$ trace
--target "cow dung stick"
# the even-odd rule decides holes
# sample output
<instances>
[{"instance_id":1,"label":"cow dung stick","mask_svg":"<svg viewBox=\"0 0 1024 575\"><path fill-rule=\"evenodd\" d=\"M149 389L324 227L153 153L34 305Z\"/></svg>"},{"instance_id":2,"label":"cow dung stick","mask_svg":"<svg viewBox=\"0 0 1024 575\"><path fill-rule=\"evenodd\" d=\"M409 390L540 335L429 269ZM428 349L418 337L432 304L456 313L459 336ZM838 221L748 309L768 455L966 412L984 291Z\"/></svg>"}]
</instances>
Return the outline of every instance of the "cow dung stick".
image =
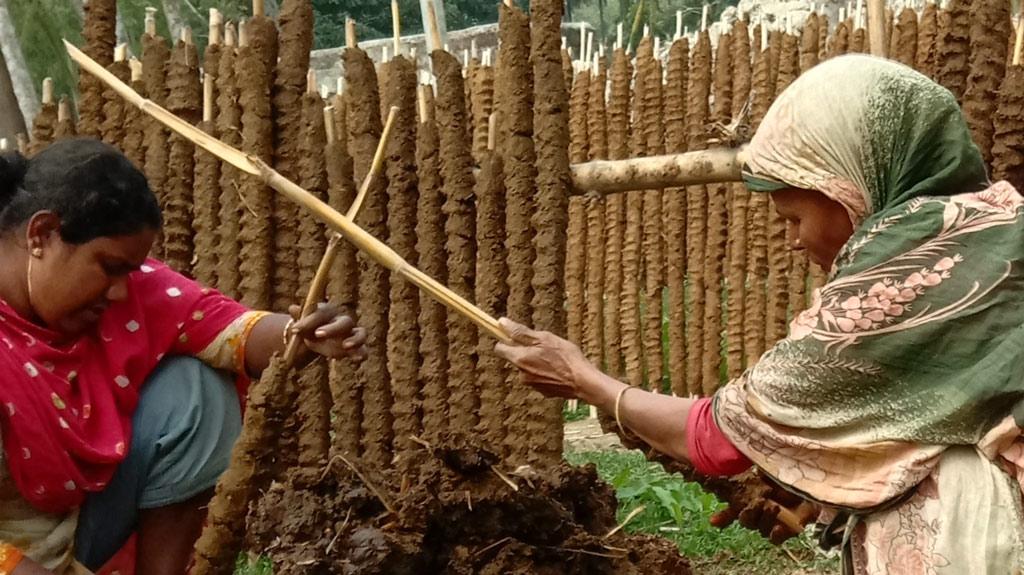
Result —
<instances>
[{"instance_id":1,"label":"cow dung stick","mask_svg":"<svg viewBox=\"0 0 1024 575\"><path fill-rule=\"evenodd\" d=\"M65 40L65 46L71 58L87 72L96 76L129 102L186 139L246 173L259 177L261 181L311 213L318 219L341 234L369 257L398 275L408 280L441 303L465 317L502 342L512 344L512 340L495 319L467 300L411 265L392 249L306 190L284 177L260 159L246 154L210 136L139 94L118 79L72 44Z\"/></svg>"},{"instance_id":2,"label":"cow dung stick","mask_svg":"<svg viewBox=\"0 0 1024 575\"><path fill-rule=\"evenodd\" d=\"M887 53L888 43L885 36L885 21L886 17L885 0L869 0L868 7L868 11L870 50L871 54L878 57L887 58Z\"/></svg>"},{"instance_id":3,"label":"cow dung stick","mask_svg":"<svg viewBox=\"0 0 1024 575\"><path fill-rule=\"evenodd\" d=\"M313 312L319 302L323 300L327 287L330 271L338 254L339 245L342 238L338 233L332 235L329 241L303 304L300 317L304 318ZM378 178L383 166L386 149L398 110L394 105L390 110L369 171L346 215L349 220L354 222L364 200L373 181ZM286 366L292 367L299 349L300 339L296 334L291 334L283 357Z\"/></svg>"}]
</instances>

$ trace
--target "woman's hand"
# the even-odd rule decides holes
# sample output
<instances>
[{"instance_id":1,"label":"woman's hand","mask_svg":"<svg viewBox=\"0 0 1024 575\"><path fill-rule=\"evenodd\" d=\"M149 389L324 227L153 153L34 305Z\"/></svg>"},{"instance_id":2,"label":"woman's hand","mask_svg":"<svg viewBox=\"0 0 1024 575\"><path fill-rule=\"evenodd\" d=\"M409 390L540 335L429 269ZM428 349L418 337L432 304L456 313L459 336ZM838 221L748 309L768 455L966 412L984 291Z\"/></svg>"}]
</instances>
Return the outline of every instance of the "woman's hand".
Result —
<instances>
[{"instance_id":1,"label":"woman's hand","mask_svg":"<svg viewBox=\"0 0 1024 575\"><path fill-rule=\"evenodd\" d=\"M301 307L297 305L290 306L289 312L296 320L289 328L290 333L302 337L305 346L314 353L333 359L351 359L360 361L366 357L366 348L367 334L364 328L358 326L352 317L343 313L339 307L326 303L320 303L315 311L304 318L298 319L301 313Z\"/></svg>"},{"instance_id":2,"label":"woman's hand","mask_svg":"<svg viewBox=\"0 0 1024 575\"><path fill-rule=\"evenodd\" d=\"M514 346L498 342L495 347L495 352L521 370L521 381L549 397L576 398L598 405L597 396L602 385L599 371L587 361L578 347L570 342L546 331L536 331L503 317L499 323L513 341Z\"/></svg>"}]
</instances>

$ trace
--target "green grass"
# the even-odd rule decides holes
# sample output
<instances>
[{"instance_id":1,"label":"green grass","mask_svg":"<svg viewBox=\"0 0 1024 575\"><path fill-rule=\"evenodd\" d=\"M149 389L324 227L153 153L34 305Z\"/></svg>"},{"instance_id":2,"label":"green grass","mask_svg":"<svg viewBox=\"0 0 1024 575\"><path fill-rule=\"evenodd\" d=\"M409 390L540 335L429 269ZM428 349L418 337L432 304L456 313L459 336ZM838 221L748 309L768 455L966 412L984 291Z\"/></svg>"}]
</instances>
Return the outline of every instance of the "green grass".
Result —
<instances>
[{"instance_id":1,"label":"green grass","mask_svg":"<svg viewBox=\"0 0 1024 575\"><path fill-rule=\"evenodd\" d=\"M734 524L722 530L710 525L709 517L726 506L695 483L685 482L678 476L667 473L660 464L648 462L640 452L603 451L599 452L566 452L566 460L575 466L594 462L600 476L614 487L619 501L618 517L620 521L642 504L646 508L628 524L626 531L656 534L671 540L679 546L680 552L691 559L698 573L709 574L757 573L767 575L786 575L794 572L830 574L837 573L837 562L819 553L808 536L793 538L780 548L769 543L757 533Z\"/></svg>"}]
</instances>

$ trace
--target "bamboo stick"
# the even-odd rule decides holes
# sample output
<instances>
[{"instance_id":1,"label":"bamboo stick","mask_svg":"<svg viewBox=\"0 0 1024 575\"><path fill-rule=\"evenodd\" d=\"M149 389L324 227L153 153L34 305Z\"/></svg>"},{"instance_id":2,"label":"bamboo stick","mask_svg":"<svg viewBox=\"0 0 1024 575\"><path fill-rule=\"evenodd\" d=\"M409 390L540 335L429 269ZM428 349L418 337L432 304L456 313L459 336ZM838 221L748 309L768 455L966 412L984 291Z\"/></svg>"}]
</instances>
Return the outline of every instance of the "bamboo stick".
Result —
<instances>
[{"instance_id":1,"label":"bamboo stick","mask_svg":"<svg viewBox=\"0 0 1024 575\"><path fill-rule=\"evenodd\" d=\"M265 4L264 0L253 0L252 5L252 14L254 18L262 17L265 16Z\"/></svg>"},{"instance_id":2,"label":"bamboo stick","mask_svg":"<svg viewBox=\"0 0 1024 575\"><path fill-rule=\"evenodd\" d=\"M65 46L71 58L87 72L96 76L130 103L191 142L244 172L258 177L267 185L302 207L346 238L375 261L411 282L437 300L468 319L502 342L513 343L497 321L470 302L409 264L393 250L307 191L281 175L259 158L248 155L215 139L134 91L73 45L65 40Z\"/></svg>"},{"instance_id":3,"label":"bamboo stick","mask_svg":"<svg viewBox=\"0 0 1024 575\"><path fill-rule=\"evenodd\" d=\"M1024 48L1024 2L1021 2L1020 15L1016 29L1016 35L1012 59L1012 65L1017 66L1021 65L1021 60L1022 48Z\"/></svg>"},{"instance_id":4,"label":"bamboo stick","mask_svg":"<svg viewBox=\"0 0 1024 575\"><path fill-rule=\"evenodd\" d=\"M334 108L332 104L324 107L323 111L325 124L325 129L326 141L329 145L335 142Z\"/></svg>"},{"instance_id":5,"label":"bamboo stick","mask_svg":"<svg viewBox=\"0 0 1024 575\"><path fill-rule=\"evenodd\" d=\"M397 0L392 0L391 4L391 8L393 24L393 53L396 58L401 55L401 29L400 12Z\"/></svg>"},{"instance_id":6,"label":"bamboo stick","mask_svg":"<svg viewBox=\"0 0 1024 575\"><path fill-rule=\"evenodd\" d=\"M358 44L355 24L355 20L351 18L346 18L345 27L345 44L347 48L357 48Z\"/></svg>"},{"instance_id":7,"label":"bamboo stick","mask_svg":"<svg viewBox=\"0 0 1024 575\"><path fill-rule=\"evenodd\" d=\"M203 113L202 111L203 122L213 122L214 102L215 95L214 88L214 80L211 74L205 72L203 79Z\"/></svg>"},{"instance_id":8,"label":"bamboo stick","mask_svg":"<svg viewBox=\"0 0 1024 575\"><path fill-rule=\"evenodd\" d=\"M127 58L127 44L122 43L115 47L114 54L114 62L124 62Z\"/></svg>"},{"instance_id":9,"label":"bamboo stick","mask_svg":"<svg viewBox=\"0 0 1024 575\"><path fill-rule=\"evenodd\" d=\"M219 10L215 8L211 8L209 14L209 26L208 35L209 45L217 45L222 43L223 29L223 17Z\"/></svg>"},{"instance_id":10,"label":"bamboo stick","mask_svg":"<svg viewBox=\"0 0 1024 575\"><path fill-rule=\"evenodd\" d=\"M54 99L54 95L53 82L52 78L47 77L43 79L42 88L42 104L47 105L52 104Z\"/></svg>"},{"instance_id":11,"label":"bamboo stick","mask_svg":"<svg viewBox=\"0 0 1024 575\"><path fill-rule=\"evenodd\" d=\"M155 16L157 9L153 7L147 7L145 10L144 28L145 34L154 37L156 36L156 21Z\"/></svg>"},{"instance_id":12,"label":"bamboo stick","mask_svg":"<svg viewBox=\"0 0 1024 575\"><path fill-rule=\"evenodd\" d=\"M427 0L427 18L428 22L427 31L428 38L430 39L430 51L435 51L445 49L442 44L440 32L433 0Z\"/></svg>"}]
</instances>

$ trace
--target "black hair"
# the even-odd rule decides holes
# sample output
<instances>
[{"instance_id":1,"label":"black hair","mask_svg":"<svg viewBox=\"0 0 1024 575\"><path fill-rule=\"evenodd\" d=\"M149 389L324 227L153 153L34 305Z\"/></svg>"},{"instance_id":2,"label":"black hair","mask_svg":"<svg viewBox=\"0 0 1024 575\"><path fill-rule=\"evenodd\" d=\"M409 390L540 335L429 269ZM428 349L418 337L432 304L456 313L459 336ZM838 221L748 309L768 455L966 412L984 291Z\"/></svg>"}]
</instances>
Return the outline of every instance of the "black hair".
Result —
<instances>
[{"instance_id":1,"label":"black hair","mask_svg":"<svg viewBox=\"0 0 1024 575\"><path fill-rule=\"evenodd\" d=\"M114 147L91 138L68 138L52 144L30 159L14 153L0 155L0 235L23 224L40 211L52 211L61 218L60 236L63 241L72 244L82 244L97 238L130 235L147 229L160 230L162 219L159 205L142 172Z\"/></svg>"}]
</instances>

